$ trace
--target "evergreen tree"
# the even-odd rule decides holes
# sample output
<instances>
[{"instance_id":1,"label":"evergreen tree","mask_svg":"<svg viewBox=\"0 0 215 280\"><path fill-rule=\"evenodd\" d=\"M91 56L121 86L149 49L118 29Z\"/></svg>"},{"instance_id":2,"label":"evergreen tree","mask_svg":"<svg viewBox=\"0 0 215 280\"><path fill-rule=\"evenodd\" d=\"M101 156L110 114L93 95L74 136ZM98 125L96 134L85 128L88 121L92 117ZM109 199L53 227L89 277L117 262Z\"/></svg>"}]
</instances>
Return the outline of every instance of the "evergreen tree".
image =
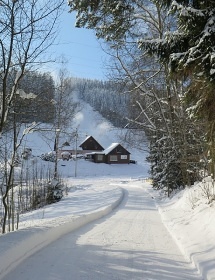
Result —
<instances>
[{"instance_id":1,"label":"evergreen tree","mask_svg":"<svg viewBox=\"0 0 215 280\"><path fill-rule=\"evenodd\" d=\"M105 38L106 41L112 41L124 36L128 29L131 27L132 23L130 16L132 9L133 11L132 3L133 1L126 0L122 1L114 0L92 0L88 1L82 0L76 0L72 1L67 1L72 11L77 11L76 22L76 27L85 27L91 29L95 29L98 38Z\"/></svg>"},{"instance_id":2,"label":"evergreen tree","mask_svg":"<svg viewBox=\"0 0 215 280\"><path fill-rule=\"evenodd\" d=\"M211 162L209 169L210 173L215 177L215 91L214 93L215 84L215 4L213 0L197 0L193 1L189 0L179 0L175 1L165 0L160 1L168 7L173 14L177 16L177 30L167 34L166 37L158 42L142 41L141 47L146 49L152 53L157 52L161 59L168 62L171 70L171 73L180 77L186 77L186 82L188 86L186 97L185 99L190 107L190 112L198 118L205 121L207 129L207 133L208 151L210 156Z\"/></svg>"},{"instance_id":3,"label":"evergreen tree","mask_svg":"<svg viewBox=\"0 0 215 280\"><path fill-rule=\"evenodd\" d=\"M34 71L26 71L26 72L22 79L18 85L18 91L21 94L16 95L15 110L17 117L17 122L30 123L34 121L39 122L53 122L54 118L54 106L51 101L54 99L55 91L55 86L54 81L52 77L49 73L41 73ZM49 110L47 115L47 107Z\"/></svg>"},{"instance_id":4,"label":"evergreen tree","mask_svg":"<svg viewBox=\"0 0 215 280\"><path fill-rule=\"evenodd\" d=\"M193 76L194 74L196 79L201 80L205 79L208 83L214 83L215 79L215 51L214 47L215 37L215 5L214 1L206 0L207 1L197 0L193 1L185 0L172 1L166 0L162 0L163 4L167 5L172 13L176 16L177 22L177 30L174 30L166 35L164 39L156 42L153 42L145 40L142 41L142 45L153 51L156 50L161 59L166 59L170 64L172 72L175 72Z\"/></svg>"}]
</instances>

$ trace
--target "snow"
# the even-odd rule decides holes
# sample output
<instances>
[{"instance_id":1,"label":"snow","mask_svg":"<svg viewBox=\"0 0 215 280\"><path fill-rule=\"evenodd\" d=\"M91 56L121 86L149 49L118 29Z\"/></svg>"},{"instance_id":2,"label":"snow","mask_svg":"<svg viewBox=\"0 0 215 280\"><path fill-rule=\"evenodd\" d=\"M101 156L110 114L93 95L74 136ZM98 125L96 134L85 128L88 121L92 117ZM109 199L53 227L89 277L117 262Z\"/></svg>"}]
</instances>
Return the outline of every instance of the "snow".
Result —
<instances>
[{"instance_id":1,"label":"snow","mask_svg":"<svg viewBox=\"0 0 215 280\"><path fill-rule=\"evenodd\" d=\"M23 99L34 99L38 96L32 93L33 92L27 93L25 93L24 90L20 89L19 88L16 92L17 96L18 95Z\"/></svg>"},{"instance_id":2,"label":"snow","mask_svg":"<svg viewBox=\"0 0 215 280\"><path fill-rule=\"evenodd\" d=\"M120 144L118 143L113 143L103 151L105 155L106 154L107 155L108 154Z\"/></svg>"},{"instance_id":3,"label":"snow","mask_svg":"<svg viewBox=\"0 0 215 280\"><path fill-rule=\"evenodd\" d=\"M214 214L215 204L214 202L210 203L206 197L206 185L203 183L197 183L192 188L188 188L175 195L170 199L161 199L160 196L157 200L157 205L164 223L170 231L176 242L187 259L188 259L197 265L198 269L202 272L204 279L215 279L215 250L214 237L215 229ZM155 196L159 195L154 192ZM209 183L208 186L212 186Z\"/></svg>"},{"instance_id":4,"label":"snow","mask_svg":"<svg viewBox=\"0 0 215 280\"><path fill-rule=\"evenodd\" d=\"M18 231L8 233L0 236L0 279L35 280L41 279L50 280L62 279L75 280L85 279L98 280L132 279L139 280L170 280L215 279L215 221L214 216L215 202L208 203L205 189L211 182L207 180L181 191L169 198L162 193L152 189L148 173L149 167L145 160L146 154L135 149L127 147L133 159L137 160L137 164L98 164L81 159L65 161L59 160L58 164L59 172L64 179L68 188L67 192L61 201L31 212L21 215ZM85 105L82 112L76 117L76 124L80 133L91 135L105 147L109 146L112 142L123 143L119 141L117 129L113 127L89 106ZM28 147L32 147L32 153L45 150L52 146L46 144L42 147L42 141L35 132L28 135ZM38 159L36 164L48 164ZM98 127L107 128L99 131Z\"/></svg>"}]
</instances>

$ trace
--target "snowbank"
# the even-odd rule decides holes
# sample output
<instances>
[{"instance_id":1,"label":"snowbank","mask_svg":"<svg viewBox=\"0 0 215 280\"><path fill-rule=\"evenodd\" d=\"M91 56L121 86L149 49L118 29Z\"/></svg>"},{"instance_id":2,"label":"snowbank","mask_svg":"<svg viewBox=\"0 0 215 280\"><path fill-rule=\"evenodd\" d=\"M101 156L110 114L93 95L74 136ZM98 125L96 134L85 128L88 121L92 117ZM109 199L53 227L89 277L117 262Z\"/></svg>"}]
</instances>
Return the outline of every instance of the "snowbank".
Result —
<instances>
[{"instance_id":1,"label":"snowbank","mask_svg":"<svg viewBox=\"0 0 215 280\"><path fill-rule=\"evenodd\" d=\"M149 191L155 199L164 224L178 245L178 246L186 258L194 264L200 272L204 279L211 280L215 280L215 244L214 240L215 232L215 221L214 216L215 206L215 202L208 203L208 199L204 196L204 189L201 182L192 187L181 191L176 194L171 198L167 198L163 196L156 191L152 191L149 187Z\"/></svg>"},{"instance_id":2,"label":"snowbank","mask_svg":"<svg viewBox=\"0 0 215 280\"><path fill-rule=\"evenodd\" d=\"M6 235L0 237L4 244L4 237L6 242L9 242L9 237L11 237L12 243L10 243L10 248L7 248L7 250L1 250L0 261L0 280L8 273L12 270L24 260L38 251L49 244L53 242L64 235L77 229L87 224L108 214L115 208L119 205L123 198L124 194L123 189L119 189L118 193L115 193L115 197L110 204L85 214L79 216L72 215L74 216L67 217L67 222L61 223L63 224L58 223L56 227L47 228L43 227L26 230L21 230L16 232L12 232ZM3 249L1 245L0 249Z\"/></svg>"}]
</instances>

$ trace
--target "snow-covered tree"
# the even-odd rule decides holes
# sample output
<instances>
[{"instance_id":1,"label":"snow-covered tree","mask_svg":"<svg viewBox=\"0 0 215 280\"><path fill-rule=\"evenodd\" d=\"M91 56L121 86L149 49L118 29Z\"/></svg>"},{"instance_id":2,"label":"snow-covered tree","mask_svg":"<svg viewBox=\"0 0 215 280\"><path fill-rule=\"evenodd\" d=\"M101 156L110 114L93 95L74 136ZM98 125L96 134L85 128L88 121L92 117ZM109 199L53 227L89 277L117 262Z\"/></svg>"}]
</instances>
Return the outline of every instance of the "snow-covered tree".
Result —
<instances>
[{"instance_id":1,"label":"snow-covered tree","mask_svg":"<svg viewBox=\"0 0 215 280\"><path fill-rule=\"evenodd\" d=\"M152 44L153 48L157 43L157 51L161 58L167 59L170 65L172 72L182 73L183 74L192 76L194 75L197 80L201 80L205 79L208 83L214 83L215 79L215 50L214 46L215 38L215 5L213 0L197 0L193 1L187 0L178 0L176 1L162 0L158 2L166 4L169 8L171 13L175 14L177 21L177 29L170 32L165 35L164 40Z\"/></svg>"},{"instance_id":2,"label":"snow-covered tree","mask_svg":"<svg viewBox=\"0 0 215 280\"><path fill-rule=\"evenodd\" d=\"M152 41L143 39L140 43L141 48L148 50L151 53L157 53L161 60L167 62L172 75L177 76L182 79L186 78L187 89L186 98L187 103L190 108L190 112L197 118L205 122L207 130L207 135L208 151L211 159L210 170L211 174L215 175L215 109L214 111L215 101L214 89L215 83L215 49L214 45L215 39L215 5L213 0L197 0L193 1L187 0L179 0L175 1L166 0L158 1L168 7L170 12L176 17L177 27L166 34L162 40Z\"/></svg>"}]
</instances>

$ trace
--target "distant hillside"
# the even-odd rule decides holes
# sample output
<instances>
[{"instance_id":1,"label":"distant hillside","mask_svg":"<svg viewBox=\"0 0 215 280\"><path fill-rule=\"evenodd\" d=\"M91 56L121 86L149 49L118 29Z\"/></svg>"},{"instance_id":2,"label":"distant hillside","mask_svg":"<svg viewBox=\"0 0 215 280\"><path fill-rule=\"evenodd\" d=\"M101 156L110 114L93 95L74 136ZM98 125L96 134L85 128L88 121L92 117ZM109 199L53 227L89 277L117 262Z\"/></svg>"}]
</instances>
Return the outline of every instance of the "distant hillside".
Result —
<instances>
[{"instance_id":1,"label":"distant hillside","mask_svg":"<svg viewBox=\"0 0 215 280\"><path fill-rule=\"evenodd\" d=\"M61 133L60 145L68 141L71 149L74 149L79 146L86 137L91 135L106 149L110 144L118 142L131 152L133 158L139 162L145 162L145 160L147 147L144 142L143 144L145 148L141 150L138 147L138 139L133 139L133 145L128 144L125 136L128 132L128 130L115 127L98 112L93 109L90 105L82 101L81 106L82 109L76 114L74 119L71 123L71 127L68 127L66 135L65 133ZM25 137L24 145L32 148L33 154L38 155L42 153L48 152L53 150L54 146L54 132L49 131L43 132L38 131L27 135ZM51 126L43 124L44 128L45 127ZM73 133L77 131L77 137Z\"/></svg>"},{"instance_id":2,"label":"distant hillside","mask_svg":"<svg viewBox=\"0 0 215 280\"><path fill-rule=\"evenodd\" d=\"M126 93L126 87L120 84L117 84L111 81L104 81L84 79L73 79L74 88L80 99L88 103L97 111L104 117L108 120L115 126L120 127L124 127L128 122L126 118L129 116L130 98L130 94Z\"/></svg>"}]
</instances>

